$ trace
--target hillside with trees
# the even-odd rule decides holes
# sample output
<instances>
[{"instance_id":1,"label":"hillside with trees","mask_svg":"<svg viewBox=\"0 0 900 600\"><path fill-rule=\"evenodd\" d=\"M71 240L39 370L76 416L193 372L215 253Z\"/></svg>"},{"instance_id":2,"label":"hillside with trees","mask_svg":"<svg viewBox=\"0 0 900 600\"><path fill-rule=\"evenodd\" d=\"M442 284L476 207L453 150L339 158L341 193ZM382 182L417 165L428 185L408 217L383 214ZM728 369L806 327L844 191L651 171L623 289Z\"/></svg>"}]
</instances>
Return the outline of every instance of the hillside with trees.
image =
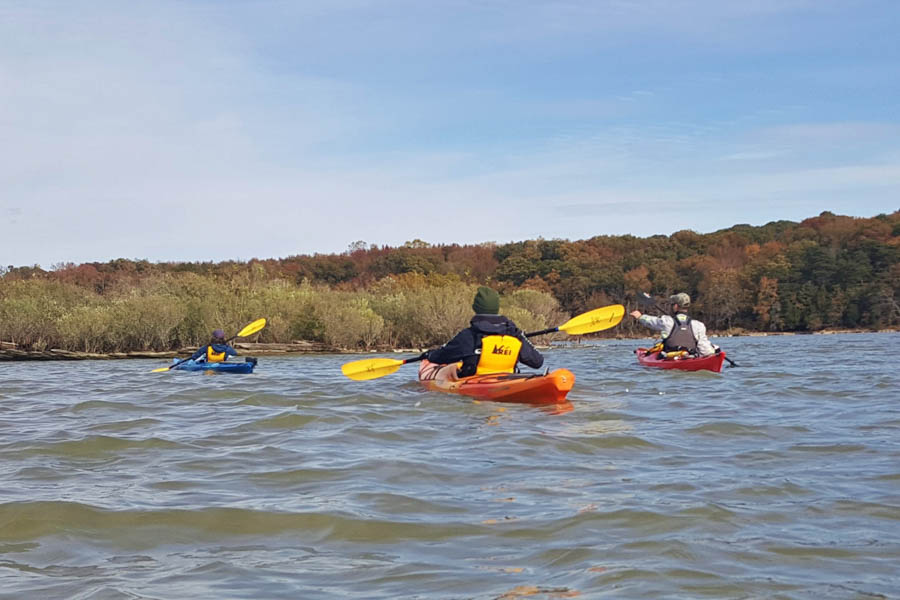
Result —
<instances>
[{"instance_id":1,"label":"hillside with trees","mask_svg":"<svg viewBox=\"0 0 900 600\"><path fill-rule=\"evenodd\" d=\"M432 245L416 239L399 247L378 247L357 241L341 254L318 254L246 261L166 263L120 259L102 263L56 265L50 269L11 266L0 269L0 340L24 349L58 348L96 352L172 349L204 343L212 328L240 326L262 315L270 320L259 341L285 342L300 339L320 342L340 350L439 345L469 320L471 296L477 284L494 285L503 295L504 311L527 330L558 325L569 315L617 302L633 308L635 295L643 291L662 297L683 290L694 298L693 313L715 332L813 332L828 328L878 330L900 326L900 211L861 219L824 212L801 222L775 221L762 226L738 225L704 235L688 230L646 238L602 235L579 241L541 239L502 244ZM605 335L638 334L628 320Z\"/></svg>"}]
</instances>

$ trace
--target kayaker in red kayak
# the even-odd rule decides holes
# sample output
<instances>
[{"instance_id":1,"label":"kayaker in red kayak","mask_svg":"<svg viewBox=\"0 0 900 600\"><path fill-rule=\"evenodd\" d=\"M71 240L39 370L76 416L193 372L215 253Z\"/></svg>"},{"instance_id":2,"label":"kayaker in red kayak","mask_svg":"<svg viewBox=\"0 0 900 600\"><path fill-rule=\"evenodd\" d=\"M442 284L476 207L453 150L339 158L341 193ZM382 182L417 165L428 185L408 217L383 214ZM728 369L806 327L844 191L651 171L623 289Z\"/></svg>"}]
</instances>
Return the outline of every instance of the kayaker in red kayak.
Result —
<instances>
[{"instance_id":1,"label":"kayaker in red kayak","mask_svg":"<svg viewBox=\"0 0 900 600\"><path fill-rule=\"evenodd\" d=\"M201 347L189 358L197 362L223 362L227 360L228 356L237 356L237 351L226 342L224 330L217 329L212 332L212 338L209 344Z\"/></svg>"},{"instance_id":2,"label":"kayaker in red kayak","mask_svg":"<svg viewBox=\"0 0 900 600\"><path fill-rule=\"evenodd\" d=\"M701 356L713 355L717 349L708 339L705 324L690 317L686 310L690 305L691 299L687 293L676 293L669 298L672 308L672 315L664 315L659 317L643 314L637 310L630 313L640 324L663 333L663 352L669 352L686 351L690 354Z\"/></svg>"},{"instance_id":3,"label":"kayaker in red kayak","mask_svg":"<svg viewBox=\"0 0 900 600\"><path fill-rule=\"evenodd\" d=\"M461 331L452 339L441 347L426 353L419 369L419 380L443 379L452 381L477 374L502 373L513 373L519 362L533 368L541 368L544 359L513 321L499 314L500 310L500 298L498 293L489 287L481 286L477 290L472 307L476 314L470 321L470 327Z\"/></svg>"}]
</instances>

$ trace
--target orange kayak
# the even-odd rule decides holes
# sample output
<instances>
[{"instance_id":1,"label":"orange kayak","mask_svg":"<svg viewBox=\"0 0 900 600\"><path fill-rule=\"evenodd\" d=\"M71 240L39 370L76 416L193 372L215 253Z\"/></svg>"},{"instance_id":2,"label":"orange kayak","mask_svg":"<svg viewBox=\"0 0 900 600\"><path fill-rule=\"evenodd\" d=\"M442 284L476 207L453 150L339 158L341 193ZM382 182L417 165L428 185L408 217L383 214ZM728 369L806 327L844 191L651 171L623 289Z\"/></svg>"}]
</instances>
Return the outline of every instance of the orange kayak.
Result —
<instances>
[{"instance_id":1,"label":"orange kayak","mask_svg":"<svg viewBox=\"0 0 900 600\"><path fill-rule=\"evenodd\" d=\"M575 379L574 373L566 369L558 369L546 374L505 374L476 375L453 381L438 379L421 380L422 384L432 390L464 395L477 399L498 402L510 402L540 405L560 404L566 401L566 395L572 389Z\"/></svg>"},{"instance_id":2,"label":"orange kayak","mask_svg":"<svg viewBox=\"0 0 900 600\"><path fill-rule=\"evenodd\" d=\"M726 355L724 352L702 357L669 359L660 359L657 352L651 352L645 348L638 348L635 353L640 364L646 366L665 369L673 369L689 371L709 370L717 373L721 371Z\"/></svg>"}]
</instances>

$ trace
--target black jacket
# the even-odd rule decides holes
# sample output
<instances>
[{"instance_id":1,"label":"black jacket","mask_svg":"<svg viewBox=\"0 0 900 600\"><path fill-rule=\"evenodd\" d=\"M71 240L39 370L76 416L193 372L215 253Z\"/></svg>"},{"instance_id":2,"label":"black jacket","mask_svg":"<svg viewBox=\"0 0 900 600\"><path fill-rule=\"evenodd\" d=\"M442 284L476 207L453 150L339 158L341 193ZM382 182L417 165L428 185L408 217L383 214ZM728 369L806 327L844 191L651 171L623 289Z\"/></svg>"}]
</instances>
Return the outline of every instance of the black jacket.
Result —
<instances>
[{"instance_id":1,"label":"black jacket","mask_svg":"<svg viewBox=\"0 0 900 600\"><path fill-rule=\"evenodd\" d=\"M540 368L543 363L543 357L534 347L512 321L502 315L493 315L475 314L470 323L470 327L461 331L452 339L443 346L428 353L427 360L434 363L443 364L448 364L463 360L463 365L459 372L460 376L469 376L475 374L480 354L476 354L476 350L480 350L482 338L489 335L506 335L515 336L523 342L517 361L533 368Z\"/></svg>"}]
</instances>

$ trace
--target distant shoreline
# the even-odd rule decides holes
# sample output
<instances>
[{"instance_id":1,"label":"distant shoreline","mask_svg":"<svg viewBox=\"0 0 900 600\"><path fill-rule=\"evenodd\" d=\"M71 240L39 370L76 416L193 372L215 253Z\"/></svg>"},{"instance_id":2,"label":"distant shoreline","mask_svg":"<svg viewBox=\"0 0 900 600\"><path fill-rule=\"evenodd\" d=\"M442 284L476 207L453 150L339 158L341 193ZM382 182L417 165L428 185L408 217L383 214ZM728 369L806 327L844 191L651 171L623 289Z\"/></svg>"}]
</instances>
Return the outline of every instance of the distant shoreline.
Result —
<instances>
[{"instance_id":1,"label":"distant shoreline","mask_svg":"<svg viewBox=\"0 0 900 600\"><path fill-rule=\"evenodd\" d=\"M825 329L817 331L785 332L750 332L746 331L714 333L710 333L709 337L756 337L779 336L812 335L858 334L867 333L897 333L900 329L894 329L889 328L880 330L862 329Z\"/></svg>"},{"instance_id":2,"label":"distant shoreline","mask_svg":"<svg viewBox=\"0 0 900 600\"><path fill-rule=\"evenodd\" d=\"M191 355L198 348L185 348L169 351L144 351L105 353L94 353L52 349L41 351L18 350L14 344L7 342L0 342L0 362L52 361L107 360L140 359L160 359L183 358ZM239 343L234 345L241 356L276 356L318 354L339 354L352 355L367 354L416 353L424 350L415 348L382 348L370 350L350 350L332 347L316 342L297 341L292 343ZM878 330L858 329L827 329L813 332L760 332L730 331L710 333L710 338L787 336L880 333L898 333L900 329L882 329ZM623 336L619 335L588 339L645 340L655 339L652 335L632 336ZM586 339L573 336L571 340Z\"/></svg>"},{"instance_id":3,"label":"distant shoreline","mask_svg":"<svg viewBox=\"0 0 900 600\"><path fill-rule=\"evenodd\" d=\"M40 351L30 351L20 350L8 342L0 342L0 361L53 361L147 359L186 358L199 348L191 347L168 351L142 351L107 353L96 353L51 349ZM238 343L233 345L241 356L277 356L291 354L343 353L340 349L331 348L324 344L311 342L296 342L288 344L266 343Z\"/></svg>"}]
</instances>

